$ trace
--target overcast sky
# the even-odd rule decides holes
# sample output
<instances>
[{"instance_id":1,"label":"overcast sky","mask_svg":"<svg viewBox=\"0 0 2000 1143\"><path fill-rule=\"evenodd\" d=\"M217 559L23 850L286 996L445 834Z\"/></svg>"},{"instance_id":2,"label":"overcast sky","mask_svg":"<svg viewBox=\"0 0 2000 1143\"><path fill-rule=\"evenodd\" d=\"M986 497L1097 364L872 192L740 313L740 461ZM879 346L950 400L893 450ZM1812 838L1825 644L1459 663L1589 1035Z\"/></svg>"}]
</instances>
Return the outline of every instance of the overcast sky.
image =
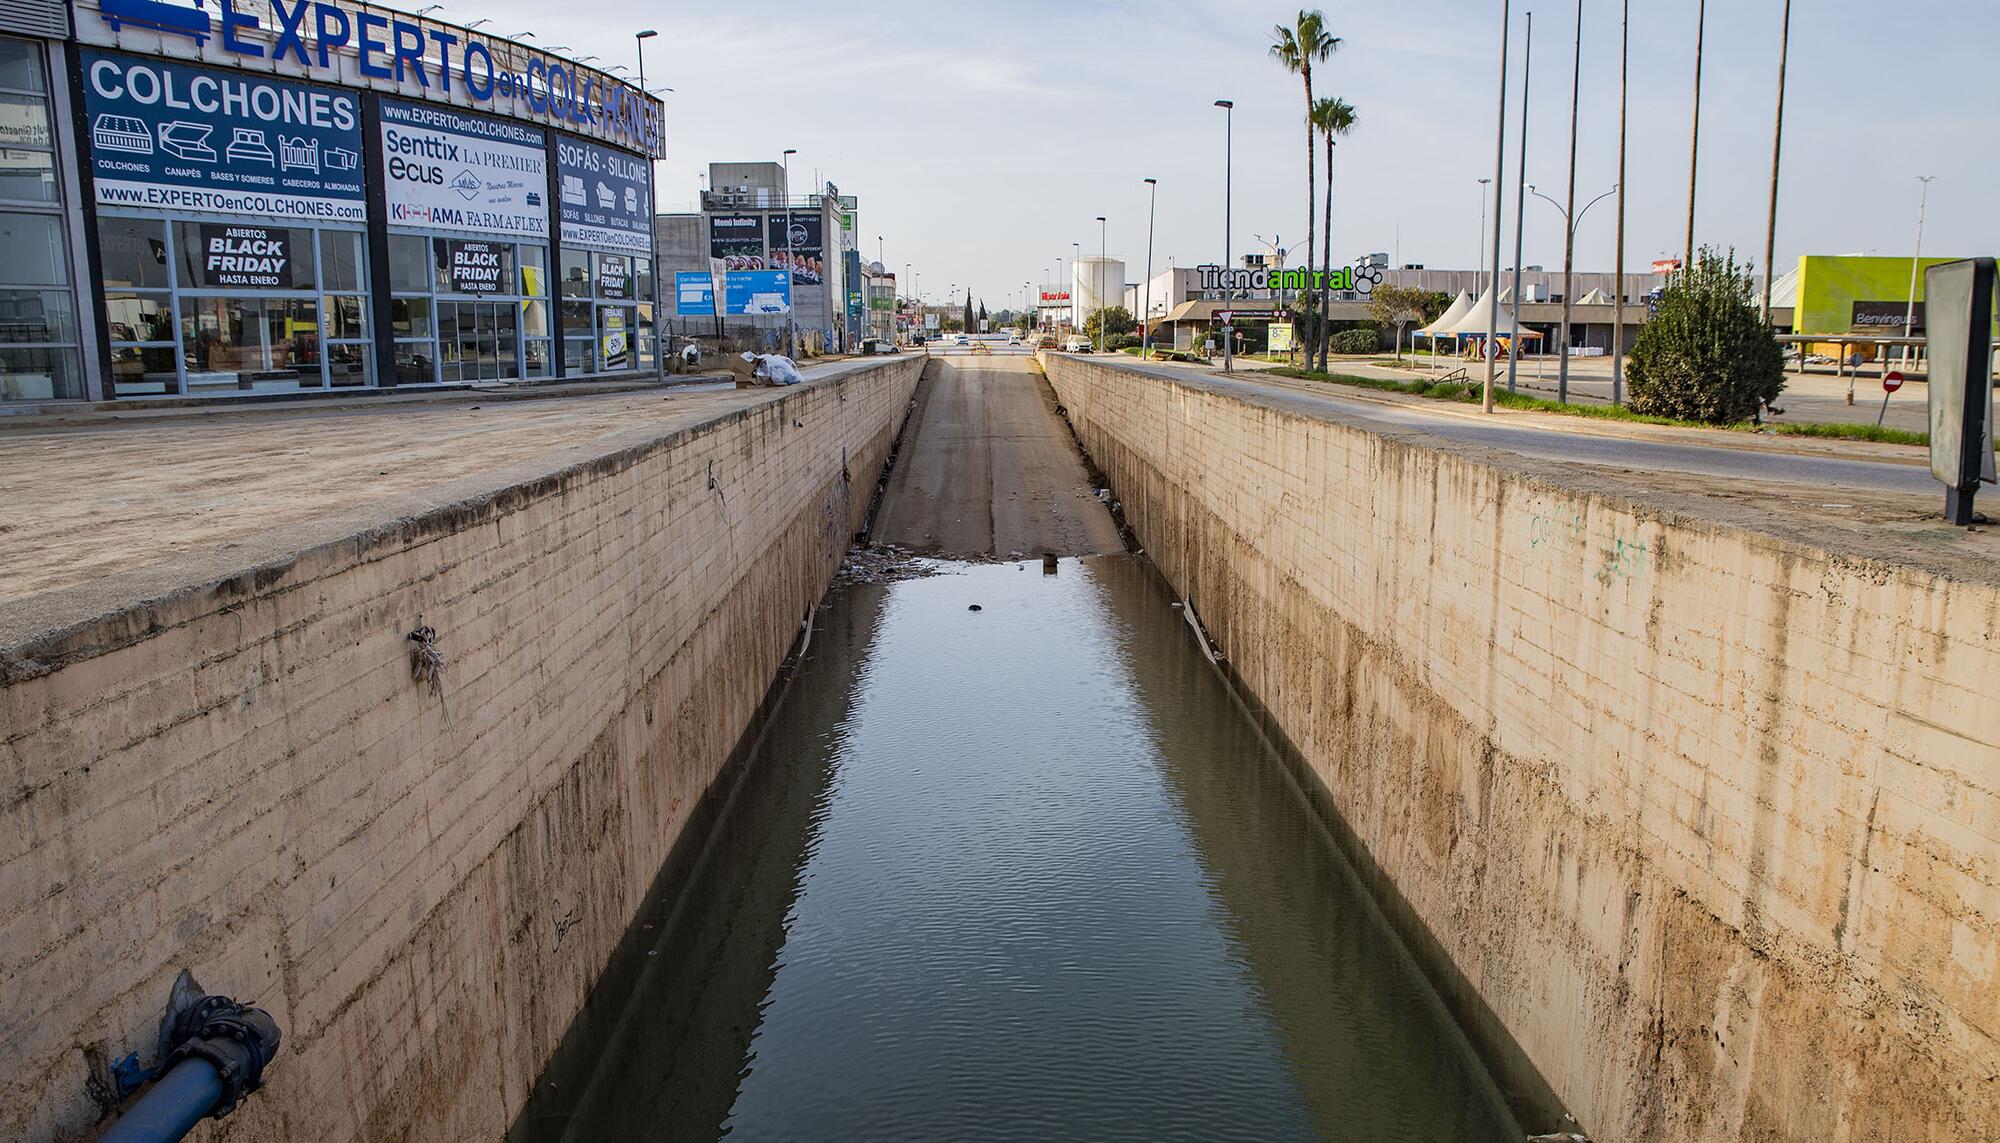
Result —
<instances>
[{"instance_id":1,"label":"overcast sky","mask_svg":"<svg viewBox=\"0 0 2000 1143\"><path fill-rule=\"evenodd\" d=\"M1155 267L1217 260L1222 238L1222 97L1235 99L1235 253L1280 234L1287 246L1304 239L1302 86L1268 58L1271 26L1297 9L1235 0L807 4L773 0L752 6L611 0L590 7L587 28L556 19L551 5L505 0L480 7L504 33L520 30L631 66L633 30L648 26L647 79L676 89L667 96L670 158L660 166L662 210L692 205L707 162L773 159L795 146L794 185L803 191L814 172L860 199L864 257L875 258L878 234L892 270L913 264L929 297L969 285L995 309L1014 303L1024 282L1040 283L1076 243L1098 250L1097 214L1109 216L1108 245L1137 281L1146 259L1146 175L1160 179ZM1801 253L1911 253L1921 174L1935 174L1924 250L1940 255L2000 253L2000 109L1992 53L2000 41L2000 5L1988 0L1795 0L1777 263L1788 268ZM1354 103L1361 125L1336 151L1335 256L1343 261L1370 250L1434 268L1468 268L1479 256L1480 178L1492 176L1500 0L1409 0L1322 5L1342 47L1316 75L1316 92ZM1715 0L1709 6L1697 237L1762 259L1781 0ZM1627 265L1680 251L1685 227L1695 0L1633 0ZM1536 12L1528 178L1559 200L1565 192L1575 0L1516 1L1508 131L1507 259L1511 253L1522 12ZM1584 0L1579 204L1616 182L1619 0ZM1525 260L1559 268L1563 233L1556 209L1530 197ZM1611 269L1615 199L1586 214L1579 237L1578 268Z\"/></svg>"}]
</instances>

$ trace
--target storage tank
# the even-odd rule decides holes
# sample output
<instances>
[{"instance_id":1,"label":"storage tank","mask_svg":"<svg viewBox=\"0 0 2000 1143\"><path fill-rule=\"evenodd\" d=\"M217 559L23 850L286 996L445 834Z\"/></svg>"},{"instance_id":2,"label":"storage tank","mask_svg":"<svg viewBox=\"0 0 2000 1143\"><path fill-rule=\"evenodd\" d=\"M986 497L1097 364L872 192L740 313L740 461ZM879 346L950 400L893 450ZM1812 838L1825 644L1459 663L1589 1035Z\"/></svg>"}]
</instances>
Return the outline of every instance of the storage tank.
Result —
<instances>
[{"instance_id":1,"label":"storage tank","mask_svg":"<svg viewBox=\"0 0 2000 1143\"><path fill-rule=\"evenodd\" d=\"M1122 305L1125 292L1125 267L1122 259L1094 256L1087 256L1075 262L1073 268L1071 326L1080 331L1089 316L1107 305Z\"/></svg>"}]
</instances>

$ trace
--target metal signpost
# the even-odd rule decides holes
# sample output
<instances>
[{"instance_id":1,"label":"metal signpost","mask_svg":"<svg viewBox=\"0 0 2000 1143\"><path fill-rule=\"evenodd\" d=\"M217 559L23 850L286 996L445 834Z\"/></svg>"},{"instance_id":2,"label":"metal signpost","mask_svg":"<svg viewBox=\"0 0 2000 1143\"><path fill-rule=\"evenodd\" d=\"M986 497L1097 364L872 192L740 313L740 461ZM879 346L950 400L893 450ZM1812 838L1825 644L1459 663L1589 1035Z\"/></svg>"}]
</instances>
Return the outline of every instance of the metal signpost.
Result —
<instances>
[{"instance_id":1,"label":"metal signpost","mask_svg":"<svg viewBox=\"0 0 2000 1143\"><path fill-rule=\"evenodd\" d=\"M1885 394L1881 409L1878 413L1877 427L1883 424L1891 395L1902 387L1904 380L1903 373L1892 371L1885 374L1882 380L1882 385Z\"/></svg>"},{"instance_id":2,"label":"metal signpost","mask_svg":"<svg viewBox=\"0 0 2000 1143\"><path fill-rule=\"evenodd\" d=\"M1996 482L1993 448L1992 364L1995 276L1995 259L1979 258L1935 265L1926 270L1931 470L1935 478L1946 486L1945 519L1958 526L1975 522L1973 503L1979 484Z\"/></svg>"}]
</instances>

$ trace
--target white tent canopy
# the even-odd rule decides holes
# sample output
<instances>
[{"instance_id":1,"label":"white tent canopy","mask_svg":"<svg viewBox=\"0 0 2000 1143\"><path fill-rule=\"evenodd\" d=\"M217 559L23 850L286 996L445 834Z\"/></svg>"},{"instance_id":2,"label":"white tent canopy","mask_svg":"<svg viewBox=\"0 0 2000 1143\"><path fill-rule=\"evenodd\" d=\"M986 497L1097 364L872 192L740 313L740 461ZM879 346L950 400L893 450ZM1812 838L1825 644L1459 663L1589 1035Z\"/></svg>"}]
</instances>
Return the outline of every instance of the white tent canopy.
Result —
<instances>
[{"instance_id":1,"label":"white tent canopy","mask_svg":"<svg viewBox=\"0 0 2000 1143\"><path fill-rule=\"evenodd\" d=\"M1608 295L1599 287L1590 291L1578 300L1577 304L1596 305L1607 305L1612 304L1614 299Z\"/></svg>"},{"instance_id":2,"label":"white tent canopy","mask_svg":"<svg viewBox=\"0 0 2000 1143\"><path fill-rule=\"evenodd\" d=\"M1486 336L1490 325L1495 325L1495 292L1490 286L1476 303L1469 307L1454 324L1437 332L1441 336ZM1501 321L1496 324L1500 332L1505 333L1508 322Z\"/></svg>"},{"instance_id":3,"label":"white tent canopy","mask_svg":"<svg viewBox=\"0 0 2000 1143\"><path fill-rule=\"evenodd\" d=\"M1473 299L1468 291L1460 291L1457 297L1438 319L1413 332L1413 336L1434 337L1444 335L1473 305Z\"/></svg>"}]
</instances>

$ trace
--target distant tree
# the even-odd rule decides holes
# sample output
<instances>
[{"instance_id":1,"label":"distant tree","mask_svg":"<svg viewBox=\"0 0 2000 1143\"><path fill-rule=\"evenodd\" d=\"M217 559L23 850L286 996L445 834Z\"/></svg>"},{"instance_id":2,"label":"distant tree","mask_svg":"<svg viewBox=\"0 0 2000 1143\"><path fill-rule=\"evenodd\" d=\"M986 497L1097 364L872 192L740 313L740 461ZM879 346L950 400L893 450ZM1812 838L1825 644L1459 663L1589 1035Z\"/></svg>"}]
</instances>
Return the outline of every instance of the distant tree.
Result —
<instances>
[{"instance_id":1,"label":"distant tree","mask_svg":"<svg viewBox=\"0 0 2000 1143\"><path fill-rule=\"evenodd\" d=\"M1101 328L1107 341L1116 336L1133 332L1137 323L1130 311L1121 306L1111 306L1094 311L1085 321L1083 331L1084 335L1096 340Z\"/></svg>"},{"instance_id":2,"label":"distant tree","mask_svg":"<svg viewBox=\"0 0 2000 1143\"><path fill-rule=\"evenodd\" d=\"M954 333L966 331L966 327L961 319L957 317L944 317L940 323L940 332Z\"/></svg>"},{"instance_id":3,"label":"distant tree","mask_svg":"<svg viewBox=\"0 0 2000 1143\"><path fill-rule=\"evenodd\" d=\"M1315 63L1326 62L1343 41L1327 32L1323 13L1317 9L1309 11L1303 9L1298 12L1293 26L1277 25L1273 28L1270 56L1287 70L1300 76L1304 86L1307 187L1308 191L1306 217L1308 227L1304 264L1309 276L1313 268L1315 210L1317 198L1316 188L1315 147L1316 129L1312 119L1315 105L1312 68ZM1309 363L1317 347L1308 339L1306 350Z\"/></svg>"},{"instance_id":4,"label":"distant tree","mask_svg":"<svg viewBox=\"0 0 2000 1143\"><path fill-rule=\"evenodd\" d=\"M986 305L982 300L979 304L978 317L981 322L989 321L989 317Z\"/></svg>"},{"instance_id":5,"label":"distant tree","mask_svg":"<svg viewBox=\"0 0 2000 1143\"><path fill-rule=\"evenodd\" d=\"M1761 412L1784 389L1783 350L1770 329L1761 319L1753 294L1751 267L1737 263L1733 249L1726 255L1704 246L1691 266L1669 279L1654 315L1640 330L1627 371L1631 408L1638 413L1719 424L1761 419Z\"/></svg>"},{"instance_id":6,"label":"distant tree","mask_svg":"<svg viewBox=\"0 0 2000 1143\"><path fill-rule=\"evenodd\" d=\"M1332 268L1332 215L1335 137L1347 135L1359 121L1353 106L1338 98L1320 98L1313 103L1309 117L1312 124L1323 136L1326 148L1326 184L1323 203L1324 221L1321 238L1323 243L1323 267L1330 272ZM1322 323L1330 316L1330 299L1326 291L1318 291L1316 300ZM1322 339L1319 352L1319 369L1327 369L1327 345Z\"/></svg>"},{"instance_id":7,"label":"distant tree","mask_svg":"<svg viewBox=\"0 0 2000 1143\"><path fill-rule=\"evenodd\" d=\"M1371 318L1380 326L1393 329L1395 336L1396 359L1401 360L1403 331L1408 325L1425 319L1425 303L1431 299L1431 292L1389 283L1375 285L1370 297L1368 307Z\"/></svg>"},{"instance_id":8,"label":"distant tree","mask_svg":"<svg viewBox=\"0 0 2000 1143\"><path fill-rule=\"evenodd\" d=\"M969 332L976 330L972 296L968 288L963 310L962 329Z\"/></svg>"}]
</instances>

